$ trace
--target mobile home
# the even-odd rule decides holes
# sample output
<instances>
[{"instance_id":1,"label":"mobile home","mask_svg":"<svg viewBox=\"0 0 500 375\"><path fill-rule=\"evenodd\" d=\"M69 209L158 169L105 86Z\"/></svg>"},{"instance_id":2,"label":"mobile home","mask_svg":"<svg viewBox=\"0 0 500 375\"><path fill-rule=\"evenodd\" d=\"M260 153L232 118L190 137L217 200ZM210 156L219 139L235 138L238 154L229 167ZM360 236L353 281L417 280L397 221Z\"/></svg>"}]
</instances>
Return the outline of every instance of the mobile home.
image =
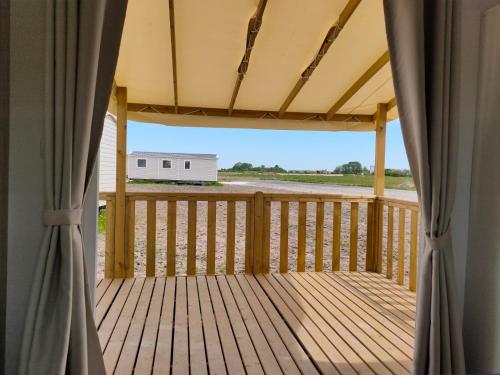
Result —
<instances>
[{"instance_id":1,"label":"mobile home","mask_svg":"<svg viewBox=\"0 0 500 375\"><path fill-rule=\"evenodd\" d=\"M157 180L163 180L183 182L217 182L217 166L218 158L216 154L169 153L155 152L139 152L135 151L127 155L127 178L132 179Z\"/></svg>"},{"instance_id":2,"label":"mobile home","mask_svg":"<svg viewBox=\"0 0 500 375\"><path fill-rule=\"evenodd\" d=\"M116 188L116 146L117 142L116 137L116 117L110 113L107 113L105 118L99 153L99 192L114 192Z\"/></svg>"}]
</instances>

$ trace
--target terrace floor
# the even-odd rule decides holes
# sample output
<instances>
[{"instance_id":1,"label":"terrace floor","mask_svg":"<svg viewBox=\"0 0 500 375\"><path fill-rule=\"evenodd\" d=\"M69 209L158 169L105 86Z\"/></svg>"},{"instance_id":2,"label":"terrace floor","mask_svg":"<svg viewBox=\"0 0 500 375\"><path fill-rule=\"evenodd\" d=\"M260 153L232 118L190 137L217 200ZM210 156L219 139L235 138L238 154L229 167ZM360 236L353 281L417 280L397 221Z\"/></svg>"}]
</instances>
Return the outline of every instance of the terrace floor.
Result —
<instances>
[{"instance_id":1,"label":"terrace floor","mask_svg":"<svg viewBox=\"0 0 500 375\"><path fill-rule=\"evenodd\" d=\"M108 373L167 374L241 374L247 373L286 374L353 374L360 373L395 374L410 373L412 359L415 318L415 295L380 275L372 273L310 273L202 276L156 278L106 279L99 281L96 292L96 323Z\"/></svg>"}]
</instances>

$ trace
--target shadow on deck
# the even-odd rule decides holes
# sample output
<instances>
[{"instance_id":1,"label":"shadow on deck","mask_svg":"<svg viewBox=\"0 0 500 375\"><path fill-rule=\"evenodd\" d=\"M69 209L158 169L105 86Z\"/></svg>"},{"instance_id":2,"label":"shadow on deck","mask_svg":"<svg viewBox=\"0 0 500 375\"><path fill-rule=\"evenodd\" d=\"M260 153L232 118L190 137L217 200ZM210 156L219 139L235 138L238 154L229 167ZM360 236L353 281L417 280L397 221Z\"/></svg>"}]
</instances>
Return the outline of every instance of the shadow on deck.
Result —
<instances>
[{"instance_id":1,"label":"shadow on deck","mask_svg":"<svg viewBox=\"0 0 500 375\"><path fill-rule=\"evenodd\" d=\"M312 272L305 273L171 277L163 278L105 279L99 282L96 292L96 323L108 373L217 374L261 373L272 374L301 374L409 373L413 356L413 346L415 319L415 294L375 273Z\"/></svg>"}]
</instances>

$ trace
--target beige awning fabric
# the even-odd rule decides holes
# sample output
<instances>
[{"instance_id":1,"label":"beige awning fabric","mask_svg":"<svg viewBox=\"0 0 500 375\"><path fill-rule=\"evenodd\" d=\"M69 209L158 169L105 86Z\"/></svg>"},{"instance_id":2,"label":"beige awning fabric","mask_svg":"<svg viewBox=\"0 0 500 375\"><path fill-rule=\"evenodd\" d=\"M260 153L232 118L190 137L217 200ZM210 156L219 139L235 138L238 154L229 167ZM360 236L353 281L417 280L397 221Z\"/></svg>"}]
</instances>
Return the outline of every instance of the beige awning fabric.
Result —
<instances>
[{"instance_id":1,"label":"beige awning fabric","mask_svg":"<svg viewBox=\"0 0 500 375\"><path fill-rule=\"evenodd\" d=\"M128 87L128 119L138 121L183 126L228 127L236 128L370 131L374 129L373 118L377 104L394 102L394 92L389 59L376 64L387 51L387 47L382 0L237 0L129 0L115 79L116 86ZM305 71L316 58L312 73L305 78L289 104L284 104ZM397 107L391 104L388 114L388 120L397 118ZM319 50L328 37L331 43L325 54ZM241 60L246 60L246 71L238 75ZM262 17L252 24L258 8L262 10ZM234 94L234 113L229 107ZM111 100L110 111L115 112L115 103ZM253 43L248 42L250 33L254 33ZM336 24L335 32L329 33Z\"/></svg>"}]
</instances>

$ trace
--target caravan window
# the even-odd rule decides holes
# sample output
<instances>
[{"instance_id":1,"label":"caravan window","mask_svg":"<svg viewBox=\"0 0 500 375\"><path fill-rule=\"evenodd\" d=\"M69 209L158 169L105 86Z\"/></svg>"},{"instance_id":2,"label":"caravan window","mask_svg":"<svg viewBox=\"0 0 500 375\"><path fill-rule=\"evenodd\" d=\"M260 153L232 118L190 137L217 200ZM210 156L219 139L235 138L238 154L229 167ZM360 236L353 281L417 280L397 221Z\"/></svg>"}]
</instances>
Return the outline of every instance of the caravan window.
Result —
<instances>
[{"instance_id":1,"label":"caravan window","mask_svg":"<svg viewBox=\"0 0 500 375\"><path fill-rule=\"evenodd\" d=\"M184 162L184 169L188 170L191 169L191 161L187 160L185 161Z\"/></svg>"},{"instance_id":2,"label":"caravan window","mask_svg":"<svg viewBox=\"0 0 500 375\"><path fill-rule=\"evenodd\" d=\"M146 159L137 159L137 167L140 168L145 168L147 167L147 163Z\"/></svg>"},{"instance_id":3,"label":"caravan window","mask_svg":"<svg viewBox=\"0 0 500 375\"><path fill-rule=\"evenodd\" d=\"M171 169L172 167L172 165L171 160L163 160L162 163L162 167L165 169Z\"/></svg>"}]
</instances>

